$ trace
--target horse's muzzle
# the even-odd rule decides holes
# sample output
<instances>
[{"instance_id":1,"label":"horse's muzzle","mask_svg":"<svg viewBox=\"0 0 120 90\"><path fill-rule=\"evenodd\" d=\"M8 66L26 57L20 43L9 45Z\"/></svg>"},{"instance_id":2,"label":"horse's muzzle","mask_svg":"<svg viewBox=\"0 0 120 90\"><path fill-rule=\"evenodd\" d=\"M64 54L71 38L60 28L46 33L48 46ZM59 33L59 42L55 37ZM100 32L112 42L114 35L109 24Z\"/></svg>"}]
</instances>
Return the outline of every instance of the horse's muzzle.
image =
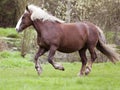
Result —
<instances>
[{"instance_id":1,"label":"horse's muzzle","mask_svg":"<svg viewBox=\"0 0 120 90\"><path fill-rule=\"evenodd\" d=\"M17 28L15 28L18 33L22 31L21 30Z\"/></svg>"}]
</instances>

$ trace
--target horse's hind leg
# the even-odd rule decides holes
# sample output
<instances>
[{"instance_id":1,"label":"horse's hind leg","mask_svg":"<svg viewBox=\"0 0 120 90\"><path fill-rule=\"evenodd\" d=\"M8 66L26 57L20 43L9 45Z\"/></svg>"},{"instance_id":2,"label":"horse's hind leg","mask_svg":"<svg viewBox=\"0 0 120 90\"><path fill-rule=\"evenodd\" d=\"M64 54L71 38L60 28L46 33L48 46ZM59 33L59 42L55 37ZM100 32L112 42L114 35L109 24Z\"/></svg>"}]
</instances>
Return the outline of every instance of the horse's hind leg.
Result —
<instances>
[{"instance_id":1,"label":"horse's hind leg","mask_svg":"<svg viewBox=\"0 0 120 90\"><path fill-rule=\"evenodd\" d=\"M88 75L91 71L93 62L94 62L97 57L96 53L94 48L96 47L91 47L89 48L88 48L91 55L91 59L88 64L86 68L85 74Z\"/></svg>"},{"instance_id":2,"label":"horse's hind leg","mask_svg":"<svg viewBox=\"0 0 120 90\"><path fill-rule=\"evenodd\" d=\"M41 48L39 47L38 51L35 56L35 60L34 58L35 62L35 68L38 73L38 75L40 75L42 71L42 66L41 68L40 63L38 59L38 58L46 52L47 51L43 48Z\"/></svg>"},{"instance_id":3,"label":"horse's hind leg","mask_svg":"<svg viewBox=\"0 0 120 90\"><path fill-rule=\"evenodd\" d=\"M53 46L50 47L50 50L48 58L48 62L56 69L64 71L64 67L60 64L57 63L53 61L53 58L55 54L57 47L53 45Z\"/></svg>"},{"instance_id":4,"label":"horse's hind leg","mask_svg":"<svg viewBox=\"0 0 120 90\"><path fill-rule=\"evenodd\" d=\"M86 66L87 62L86 52L86 48L79 50L79 56L80 54L82 64L81 69L79 75L80 76L84 75L85 73Z\"/></svg>"}]
</instances>

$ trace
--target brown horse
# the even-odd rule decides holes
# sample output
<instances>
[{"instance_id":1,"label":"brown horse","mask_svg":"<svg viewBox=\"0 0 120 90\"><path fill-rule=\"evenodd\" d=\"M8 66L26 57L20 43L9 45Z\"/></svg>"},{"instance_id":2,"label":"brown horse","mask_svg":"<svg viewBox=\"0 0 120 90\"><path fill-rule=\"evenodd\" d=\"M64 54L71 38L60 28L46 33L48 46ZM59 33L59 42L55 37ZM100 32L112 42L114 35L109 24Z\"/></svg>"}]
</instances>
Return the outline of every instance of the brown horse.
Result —
<instances>
[{"instance_id":1,"label":"brown horse","mask_svg":"<svg viewBox=\"0 0 120 90\"><path fill-rule=\"evenodd\" d=\"M64 68L62 65L55 62L53 60L56 50L66 53L71 53L77 51L78 51L81 58L82 64L82 66L79 74L80 76L86 74L86 75L90 72L92 67L92 63L94 62L97 57L95 50L95 47L105 55L106 55L114 64L116 60L119 60L118 55L118 54L109 48L105 43L105 38L103 33L101 29L97 26L91 23L87 22L68 23L66 23L63 21L49 14L41 9L41 8L34 5L30 5L26 6L26 9L24 13L19 20L16 26L17 33L22 31L26 28L32 25L35 29L37 33L37 39L39 47L39 49L35 56L35 67L39 75L41 72L41 67L39 63L38 57L42 55L49 50L48 61L55 69L64 70ZM86 67L87 62L86 51L88 49L91 55L91 59L88 65Z\"/></svg>"}]
</instances>

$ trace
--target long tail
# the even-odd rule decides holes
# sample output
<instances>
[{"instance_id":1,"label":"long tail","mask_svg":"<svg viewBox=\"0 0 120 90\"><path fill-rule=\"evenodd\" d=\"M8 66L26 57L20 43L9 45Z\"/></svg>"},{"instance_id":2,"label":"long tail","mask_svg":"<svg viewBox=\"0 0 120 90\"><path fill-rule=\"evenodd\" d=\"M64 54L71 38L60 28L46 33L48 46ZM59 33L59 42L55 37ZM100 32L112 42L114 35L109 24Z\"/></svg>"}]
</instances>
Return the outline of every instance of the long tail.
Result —
<instances>
[{"instance_id":1,"label":"long tail","mask_svg":"<svg viewBox=\"0 0 120 90\"><path fill-rule=\"evenodd\" d=\"M114 63L115 63L115 62L120 60L119 55L115 50L115 49L111 47L105 43L105 38L103 33L101 29L99 28L98 27L99 33L99 40L97 44L96 48L109 58L110 61Z\"/></svg>"}]
</instances>

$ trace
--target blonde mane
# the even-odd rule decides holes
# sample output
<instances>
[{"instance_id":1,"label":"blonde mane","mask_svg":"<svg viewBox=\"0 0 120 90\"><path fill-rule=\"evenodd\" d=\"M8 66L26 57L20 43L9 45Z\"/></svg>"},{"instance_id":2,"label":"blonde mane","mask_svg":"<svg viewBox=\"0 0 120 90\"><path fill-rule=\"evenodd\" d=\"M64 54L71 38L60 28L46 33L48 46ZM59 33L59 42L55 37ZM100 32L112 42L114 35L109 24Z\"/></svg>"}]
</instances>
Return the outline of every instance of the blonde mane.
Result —
<instances>
[{"instance_id":1,"label":"blonde mane","mask_svg":"<svg viewBox=\"0 0 120 90\"><path fill-rule=\"evenodd\" d=\"M56 17L49 14L43 10L39 7L32 4L27 6L29 7L28 8L29 10L32 14L31 17L32 22L33 21L37 19L42 19L40 20L46 21L46 20L55 22L56 21L60 23L64 23L64 21L57 18Z\"/></svg>"}]
</instances>

